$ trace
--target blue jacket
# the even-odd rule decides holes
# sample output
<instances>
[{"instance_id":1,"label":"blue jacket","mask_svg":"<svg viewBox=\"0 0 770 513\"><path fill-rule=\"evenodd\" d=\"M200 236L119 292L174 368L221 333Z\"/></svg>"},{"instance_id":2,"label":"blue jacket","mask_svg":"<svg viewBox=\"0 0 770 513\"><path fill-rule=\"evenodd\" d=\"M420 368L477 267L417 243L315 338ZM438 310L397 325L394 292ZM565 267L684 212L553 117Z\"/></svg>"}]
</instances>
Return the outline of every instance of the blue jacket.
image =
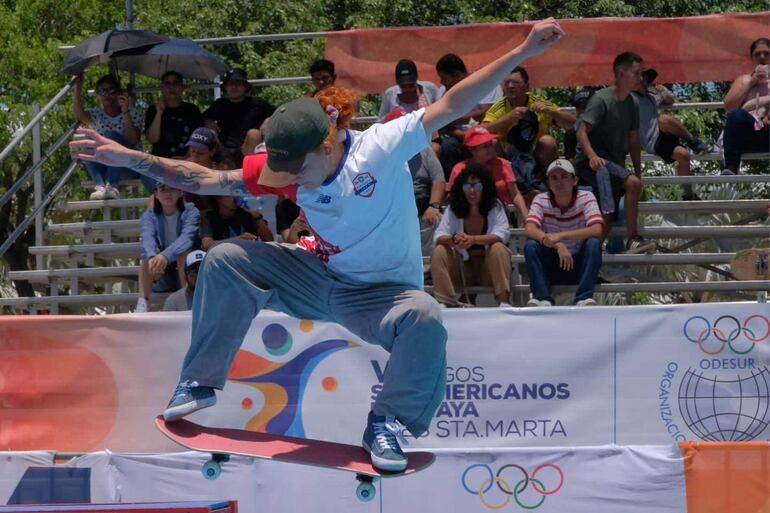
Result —
<instances>
[{"instance_id":1,"label":"blue jacket","mask_svg":"<svg viewBox=\"0 0 770 513\"><path fill-rule=\"evenodd\" d=\"M193 246L198 234L200 222L200 213L193 203L184 203L184 207L181 211L177 222L176 239L169 247L165 248L165 224L162 212L157 213L151 208L147 209L142 216L141 223L141 242L142 246L141 255L142 259L146 260L160 253L171 263L175 262L182 254Z\"/></svg>"}]
</instances>

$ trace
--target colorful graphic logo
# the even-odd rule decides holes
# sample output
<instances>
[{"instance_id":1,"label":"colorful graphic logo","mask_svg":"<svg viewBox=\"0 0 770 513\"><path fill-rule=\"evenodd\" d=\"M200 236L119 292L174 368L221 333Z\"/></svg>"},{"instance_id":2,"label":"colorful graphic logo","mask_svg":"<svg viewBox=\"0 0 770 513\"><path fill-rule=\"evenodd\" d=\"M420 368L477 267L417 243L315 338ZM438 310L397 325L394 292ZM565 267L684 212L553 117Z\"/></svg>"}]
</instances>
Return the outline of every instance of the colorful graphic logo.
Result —
<instances>
[{"instance_id":1,"label":"colorful graphic logo","mask_svg":"<svg viewBox=\"0 0 770 513\"><path fill-rule=\"evenodd\" d=\"M232 366L228 380L250 386L260 391L264 398L264 406L245 425L246 430L301 437L306 437L302 420L302 401L311 375L320 362L339 350L359 346L353 341L332 339L318 342L305 349L289 361L285 362L273 361L245 350L239 351ZM271 323L264 328L261 335L263 345L269 355L279 357L288 354L294 343L291 333L281 324ZM322 381L322 387L327 392L334 393L339 383L335 376L325 376ZM310 333L315 325L312 321L301 321L300 330L305 333ZM253 401L247 397L242 400L242 407L247 410L253 407Z\"/></svg>"},{"instance_id":2,"label":"colorful graphic logo","mask_svg":"<svg viewBox=\"0 0 770 513\"><path fill-rule=\"evenodd\" d=\"M692 316L684 324L683 331L685 338L691 342L697 344L701 351L710 356L721 354L728 347L734 354L741 355L750 353L754 348L756 344L764 343L770 339L770 319L758 314L747 317L742 323L735 317L731 315L723 315L719 317L712 323L706 318L702 316Z\"/></svg>"},{"instance_id":3,"label":"colorful graphic logo","mask_svg":"<svg viewBox=\"0 0 770 513\"><path fill-rule=\"evenodd\" d=\"M461 479L462 486L467 493L478 496L481 503L487 508L496 510L504 508L509 505L512 500L520 507L526 510L532 510L541 507L548 496L553 495L560 491L564 485L565 478L563 470L557 465L550 463L546 463L538 466L531 474L523 467L517 464L506 464L502 466L494 473L491 466L486 464L473 464L467 467L463 473ZM490 502L489 494L495 484L499 494L503 494L503 499L497 504ZM510 484L518 478L514 486Z\"/></svg>"},{"instance_id":4,"label":"colorful graphic logo","mask_svg":"<svg viewBox=\"0 0 770 513\"><path fill-rule=\"evenodd\" d=\"M370 173L366 172L357 175L352 181L353 186L355 191L355 195L367 198L371 197L375 189L377 181Z\"/></svg>"},{"instance_id":5,"label":"colorful graphic logo","mask_svg":"<svg viewBox=\"0 0 770 513\"><path fill-rule=\"evenodd\" d=\"M688 368L682 373L678 391L678 404L681 418L694 435L704 441L726 442L749 441L760 436L770 425L770 371L766 365L762 365L762 360L749 354L770 340L770 318L755 313L742 321L731 315L721 315L712 321L702 316L692 316L683 325L683 335L691 344L695 343L705 357L698 362L698 366ZM678 369L678 365L672 361L668 369Z\"/></svg>"}]
</instances>

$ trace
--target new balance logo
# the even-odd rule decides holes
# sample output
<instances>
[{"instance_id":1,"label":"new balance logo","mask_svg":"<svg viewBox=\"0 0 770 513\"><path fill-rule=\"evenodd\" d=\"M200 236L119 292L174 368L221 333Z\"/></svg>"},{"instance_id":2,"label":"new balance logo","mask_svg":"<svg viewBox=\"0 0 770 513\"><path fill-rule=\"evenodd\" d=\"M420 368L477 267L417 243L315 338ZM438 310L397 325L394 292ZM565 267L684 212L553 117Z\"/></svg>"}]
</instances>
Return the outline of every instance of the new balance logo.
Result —
<instances>
[{"instance_id":1,"label":"new balance logo","mask_svg":"<svg viewBox=\"0 0 770 513\"><path fill-rule=\"evenodd\" d=\"M316 203L327 204L331 203L331 197L327 195L322 194L316 199Z\"/></svg>"}]
</instances>

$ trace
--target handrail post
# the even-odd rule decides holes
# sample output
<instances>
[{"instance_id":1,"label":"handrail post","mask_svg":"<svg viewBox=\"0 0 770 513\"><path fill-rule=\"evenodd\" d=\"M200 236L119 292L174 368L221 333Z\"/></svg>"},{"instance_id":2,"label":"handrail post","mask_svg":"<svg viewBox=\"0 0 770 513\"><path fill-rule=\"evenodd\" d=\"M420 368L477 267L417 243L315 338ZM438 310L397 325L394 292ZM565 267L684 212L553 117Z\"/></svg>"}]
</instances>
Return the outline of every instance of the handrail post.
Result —
<instances>
[{"instance_id":1,"label":"handrail post","mask_svg":"<svg viewBox=\"0 0 770 513\"><path fill-rule=\"evenodd\" d=\"M33 165L38 163L41 159L42 148L40 124L39 122L33 127L32 134L32 149ZM34 207L38 207L42 201L43 191L42 166L39 166L34 175L34 190L33 194L34 202ZM35 246L43 246L43 211L41 210L35 218ZM44 256L38 254L36 257L36 270L40 270L44 268ZM34 117L40 112L40 105L36 101L32 107Z\"/></svg>"}]
</instances>

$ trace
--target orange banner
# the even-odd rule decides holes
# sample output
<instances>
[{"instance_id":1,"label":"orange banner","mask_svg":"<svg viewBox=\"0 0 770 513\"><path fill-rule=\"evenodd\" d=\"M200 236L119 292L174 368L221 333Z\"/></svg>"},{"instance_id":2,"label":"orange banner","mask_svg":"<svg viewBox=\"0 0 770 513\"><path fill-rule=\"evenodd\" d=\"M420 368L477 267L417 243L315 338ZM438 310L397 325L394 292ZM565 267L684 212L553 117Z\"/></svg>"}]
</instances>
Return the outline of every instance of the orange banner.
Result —
<instances>
[{"instance_id":1,"label":"orange banner","mask_svg":"<svg viewBox=\"0 0 770 513\"><path fill-rule=\"evenodd\" d=\"M719 81L730 81L750 68L749 47L754 39L770 36L770 11L760 13L730 14L680 18L610 18L567 20L560 22L568 35L542 55L525 63L533 87L597 86L612 83L612 63L616 55L624 51L634 51L659 72L661 83L676 83ZM339 85L356 88L367 93L380 93L395 83L395 65L398 60L408 57L416 62L420 79L438 82L434 64L443 55L451 52L460 56L470 71L478 69L522 42L533 23L501 23L442 27L418 27L340 31L327 35L326 58L335 62Z\"/></svg>"},{"instance_id":2,"label":"orange banner","mask_svg":"<svg viewBox=\"0 0 770 513\"><path fill-rule=\"evenodd\" d=\"M713 443L683 442L679 445L685 460L685 475L687 490L687 513L770 513L770 445L766 442Z\"/></svg>"}]
</instances>

